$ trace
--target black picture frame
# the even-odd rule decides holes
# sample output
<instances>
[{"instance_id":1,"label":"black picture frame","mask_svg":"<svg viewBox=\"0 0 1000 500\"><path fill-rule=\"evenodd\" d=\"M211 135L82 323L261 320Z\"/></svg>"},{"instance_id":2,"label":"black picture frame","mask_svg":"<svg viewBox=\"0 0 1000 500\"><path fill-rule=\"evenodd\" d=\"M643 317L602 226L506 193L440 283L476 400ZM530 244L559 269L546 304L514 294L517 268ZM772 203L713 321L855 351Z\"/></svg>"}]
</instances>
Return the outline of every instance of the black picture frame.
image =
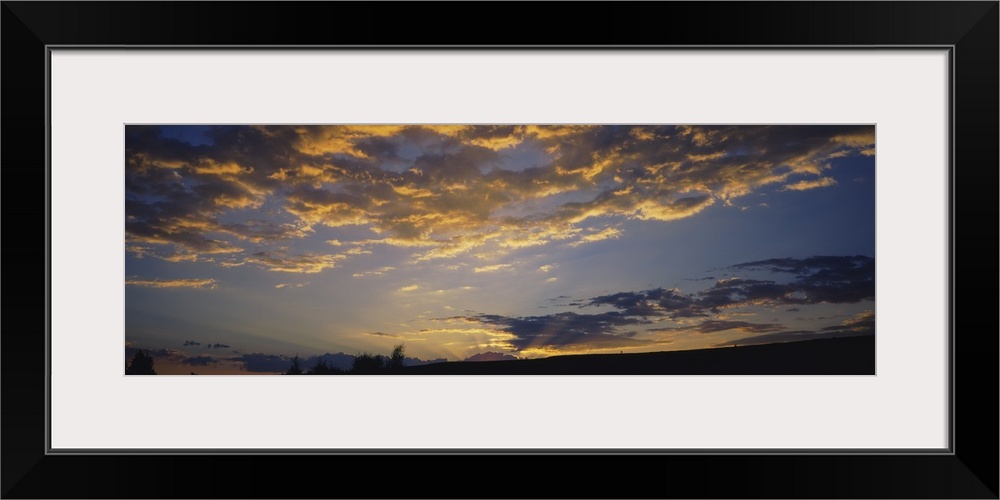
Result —
<instances>
[{"instance_id":1,"label":"black picture frame","mask_svg":"<svg viewBox=\"0 0 1000 500\"><path fill-rule=\"evenodd\" d=\"M998 140L998 52L1000 4L993 2L681 2L557 4L544 12L535 4L423 4L287 2L2 2L2 163L7 180L3 207L8 238L1 250L7 263L29 272L4 294L5 331L2 337L2 494L3 498L222 497L254 498L347 497L487 497L890 498L998 498L997 318L992 308L977 308L973 299L996 304ZM650 47L772 46L793 47L837 46L853 48L949 46L952 64L951 283L953 413L951 454L695 454L691 455L563 454L408 454L325 455L155 454L48 455L46 414L49 247L47 184L47 47L162 46L452 46L589 46L615 50L609 44ZM385 474L386 480L373 485L362 480L361 470ZM547 13L569 8L574 12L568 19ZM327 479L312 476L316 469L332 471ZM441 471L441 477L427 477L425 468ZM524 477L541 477L539 488Z\"/></svg>"}]
</instances>

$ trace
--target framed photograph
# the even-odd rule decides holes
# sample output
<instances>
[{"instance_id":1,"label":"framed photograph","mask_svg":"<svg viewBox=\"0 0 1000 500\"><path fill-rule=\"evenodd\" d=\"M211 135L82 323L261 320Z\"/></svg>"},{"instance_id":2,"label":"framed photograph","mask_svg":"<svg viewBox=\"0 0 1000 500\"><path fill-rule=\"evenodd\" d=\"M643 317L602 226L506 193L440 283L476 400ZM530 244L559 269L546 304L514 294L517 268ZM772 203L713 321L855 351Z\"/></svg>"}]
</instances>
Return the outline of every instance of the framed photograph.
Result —
<instances>
[{"instance_id":1,"label":"framed photograph","mask_svg":"<svg viewBox=\"0 0 1000 500\"><path fill-rule=\"evenodd\" d=\"M510 45L456 31L455 45L405 45L391 36L375 40L362 28L317 36L320 4L109 4L7 2L3 8L7 101L34 104L5 107L5 166L20 164L13 184L45 186L44 212L35 198L13 203L7 214L43 213L44 237L34 242L46 265L35 308L45 327L4 335L5 454L3 496L304 496L286 477L236 484L201 474L246 466L300 468L304 462L410 471L415 454L466 475L483 466L519 468L555 459L616 478L635 467L677 470L677 479L553 486L569 496L846 497L916 496L997 498L996 430L974 422L996 422L996 376L996 341L990 321L955 305L959 272L983 248L993 262L996 234L956 232L958 216L994 228L997 160L997 3L651 4L580 7L583 18L606 19L609 13L636 21L637 32L663 32L647 9L666 9L672 19L717 18L703 33L683 23L651 40L624 37L613 47L571 37L572 45ZM336 20L384 18L379 27L401 23L416 6L386 12L376 4L336 5ZM380 496L414 496L415 471L401 474ZM523 484L501 479L491 495L524 496ZM370 485L338 485L336 496L365 496ZM719 471L735 471L738 480L714 481ZM761 20L754 30L735 29L748 18Z\"/></svg>"},{"instance_id":2,"label":"framed photograph","mask_svg":"<svg viewBox=\"0 0 1000 500\"><path fill-rule=\"evenodd\" d=\"M130 125L125 125L125 375L876 375L875 323L876 125L472 125L448 124L278 125ZM671 65L655 56L641 65ZM328 59L327 65L347 70L346 63Z\"/></svg>"}]
</instances>

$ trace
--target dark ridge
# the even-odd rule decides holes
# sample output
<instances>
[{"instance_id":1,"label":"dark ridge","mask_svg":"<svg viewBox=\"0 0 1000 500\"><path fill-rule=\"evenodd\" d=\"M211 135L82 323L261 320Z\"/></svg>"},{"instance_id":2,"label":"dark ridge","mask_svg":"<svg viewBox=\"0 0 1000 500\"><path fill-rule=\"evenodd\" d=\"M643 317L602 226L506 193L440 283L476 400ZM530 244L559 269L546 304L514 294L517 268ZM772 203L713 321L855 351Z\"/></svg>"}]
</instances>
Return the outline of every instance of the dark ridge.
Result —
<instances>
[{"instance_id":1,"label":"dark ridge","mask_svg":"<svg viewBox=\"0 0 1000 500\"><path fill-rule=\"evenodd\" d=\"M541 359L483 362L450 362L403 368L399 374L412 375L735 375L875 375L876 359L875 335L814 340L761 345L633 354L604 354L557 356Z\"/></svg>"}]
</instances>

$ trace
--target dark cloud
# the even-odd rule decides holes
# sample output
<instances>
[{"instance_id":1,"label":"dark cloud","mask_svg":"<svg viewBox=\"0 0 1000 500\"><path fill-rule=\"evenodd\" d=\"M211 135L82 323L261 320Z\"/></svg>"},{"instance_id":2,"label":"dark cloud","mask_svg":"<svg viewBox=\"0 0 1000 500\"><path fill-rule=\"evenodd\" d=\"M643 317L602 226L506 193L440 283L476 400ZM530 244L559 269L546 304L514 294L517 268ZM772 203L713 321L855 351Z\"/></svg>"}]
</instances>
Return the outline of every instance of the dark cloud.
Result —
<instances>
[{"instance_id":1,"label":"dark cloud","mask_svg":"<svg viewBox=\"0 0 1000 500\"><path fill-rule=\"evenodd\" d=\"M368 137L357 141L356 150L368 157L376 157L385 162L400 162L404 159L399 156L399 152L402 146L401 141L386 137Z\"/></svg>"},{"instance_id":2,"label":"dark cloud","mask_svg":"<svg viewBox=\"0 0 1000 500\"><path fill-rule=\"evenodd\" d=\"M631 347L651 344L653 341L632 338L635 334L619 333L617 327L646 323L647 321L631 317L615 312L583 315L569 312L543 316L515 317L483 314L467 318L491 326L497 327L515 336L507 341L514 350L535 349L555 350L572 349L580 350Z\"/></svg>"},{"instance_id":3,"label":"dark cloud","mask_svg":"<svg viewBox=\"0 0 1000 500\"><path fill-rule=\"evenodd\" d=\"M209 345L206 347L215 348L222 348L227 349L231 347L231 346L225 344L217 343L213 345Z\"/></svg>"},{"instance_id":4,"label":"dark cloud","mask_svg":"<svg viewBox=\"0 0 1000 500\"><path fill-rule=\"evenodd\" d=\"M608 305L620 310L624 315L645 317L667 315L674 318L703 316L707 315L702 310L703 306L700 300L695 296L682 293L675 289L658 288L639 292L621 292L610 295L596 297L584 304L592 306Z\"/></svg>"},{"instance_id":5,"label":"dark cloud","mask_svg":"<svg viewBox=\"0 0 1000 500\"><path fill-rule=\"evenodd\" d=\"M817 271L821 272L821 276L836 276L854 272L866 265L873 265L874 259L864 256L815 256L803 259L785 258L770 259L737 264L729 267L736 269L764 269L776 273L793 273L801 277L816 276Z\"/></svg>"},{"instance_id":6,"label":"dark cloud","mask_svg":"<svg viewBox=\"0 0 1000 500\"><path fill-rule=\"evenodd\" d=\"M516 360L520 358L509 354L489 351L491 352L478 353L467 358L463 361L483 362L488 361L499 361Z\"/></svg>"},{"instance_id":7,"label":"dark cloud","mask_svg":"<svg viewBox=\"0 0 1000 500\"><path fill-rule=\"evenodd\" d=\"M718 289L728 289L735 294L746 296L748 300L767 300L775 303L796 304L839 303L854 303L875 298L875 258L863 256L819 256L802 259L775 259L739 264L731 267L746 270L761 269L776 273L795 274L795 282L774 286L773 282L733 283L717 284Z\"/></svg>"},{"instance_id":8,"label":"dark cloud","mask_svg":"<svg viewBox=\"0 0 1000 500\"><path fill-rule=\"evenodd\" d=\"M788 331L769 333L737 339L727 342L714 345L713 347L727 346L732 344L747 345L764 344L782 342L791 342L815 339L864 336L875 335L875 315L873 311L865 311L836 325L827 326L815 331Z\"/></svg>"},{"instance_id":9,"label":"dark cloud","mask_svg":"<svg viewBox=\"0 0 1000 500\"><path fill-rule=\"evenodd\" d=\"M639 317L666 316L674 318L705 316L724 308L754 305L802 305L824 303L855 303L875 298L875 263L873 258L862 256L836 257L827 256L802 259L776 259L738 264L732 269L749 271L756 270L795 275L793 281L787 282L736 277L719 280L708 289L693 294L683 294L678 291L660 288L638 292L624 292L592 298L586 305L593 306L608 305L620 310L623 315Z\"/></svg>"},{"instance_id":10,"label":"dark cloud","mask_svg":"<svg viewBox=\"0 0 1000 500\"><path fill-rule=\"evenodd\" d=\"M198 356L196 357L189 357L182 360L183 364L195 366L206 366L210 364L218 363L219 361L210 356Z\"/></svg>"},{"instance_id":11,"label":"dark cloud","mask_svg":"<svg viewBox=\"0 0 1000 500\"><path fill-rule=\"evenodd\" d=\"M278 355L259 353L251 353L236 357L227 358L227 360L244 363L245 370L251 372L284 372L288 370L292 363L289 357ZM308 365L303 364L303 366L312 366Z\"/></svg>"},{"instance_id":12,"label":"dark cloud","mask_svg":"<svg viewBox=\"0 0 1000 500\"><path fill-rule=\"evenodd\" d=\"M202 345L200 344L202 343L191 340L186 340L183 345L186 346L193 346Z\"/></svg>"}]
</instances>

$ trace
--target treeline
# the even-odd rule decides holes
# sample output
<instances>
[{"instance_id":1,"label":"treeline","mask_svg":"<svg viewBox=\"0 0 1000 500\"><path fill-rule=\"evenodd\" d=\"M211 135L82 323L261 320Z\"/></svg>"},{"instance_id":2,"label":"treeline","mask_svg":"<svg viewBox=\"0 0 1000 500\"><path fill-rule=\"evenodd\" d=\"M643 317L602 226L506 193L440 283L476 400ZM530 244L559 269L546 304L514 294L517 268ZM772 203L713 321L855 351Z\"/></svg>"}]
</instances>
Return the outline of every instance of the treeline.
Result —
<instances>
[{"instance_id":1,"label":"treeline","mask_svg":"<svg viewBox=\"0 0 1000 500\"><path fill-rule=\"evenodd\" d=\"M364 375L373 374L386 374L395 373L404 368L404 344L395 345L390 356L386 356L364 352L355 356L350 370L344 370L338 367L328 365L322 357L318 358L315 365L307 369L302 367L298 356L293 357L291 365L284 375L323 375L356 374ZM141 350L136 352L130 364L126 361L125 375L156 375L153 357L146 352Z\"/></svg>"},{"instance_id":2,"label":"treeline","mask_svg":"<svg viewBox=\"0 0 1000 500\"><path fill-rule=\"evenodd\" d=\"M324 359L319 358L314 366L304 370L297 355L293 358L291 366L284 374L289 375L329 375L352 374L362 375L381 374L387 374L397 372L404 368L404 344L395 345L390 356L386 356L364 352L355 356L350 370L344 370L338 367L329 366Z\"/></svg>"}]
</instances>

